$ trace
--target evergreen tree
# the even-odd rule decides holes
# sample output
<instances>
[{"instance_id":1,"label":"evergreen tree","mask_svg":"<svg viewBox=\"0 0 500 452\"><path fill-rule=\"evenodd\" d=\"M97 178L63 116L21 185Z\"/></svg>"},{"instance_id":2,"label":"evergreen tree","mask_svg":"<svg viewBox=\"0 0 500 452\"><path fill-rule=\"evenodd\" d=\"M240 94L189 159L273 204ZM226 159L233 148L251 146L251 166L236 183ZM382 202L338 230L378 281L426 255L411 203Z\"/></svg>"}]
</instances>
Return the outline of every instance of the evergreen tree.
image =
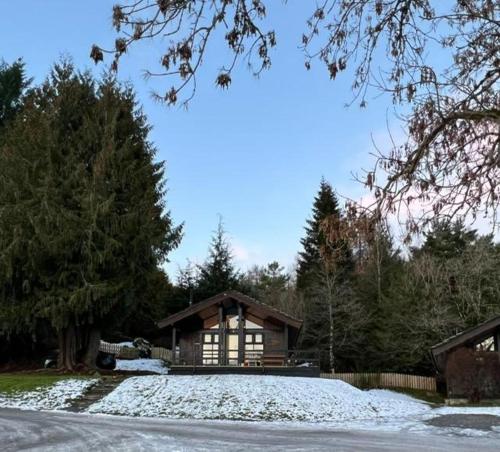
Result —
<instances>
[{"instance_id":1,"label":"evergreen tree","mask_svg":"<svg viewBox=\"0 0 500 452\"><path fill-rule=\"evenodd\" d=\"M32 81L26 77L25 70L25 65L20 59L10 65L4 62L0 62L0 137L1 135L1 129L6 125L8 121L12 120L22 107L22 97L24 92Z\"/></svg>"},{"instance_id":2,"label":"evergreen tree","mask_svg":"<svg viewBox=\"0 0 500 452\"><path fill-rule=\"evenodd\" d=\"M55 66L47 82L27 95L23 110L6 128L5 140L0 150L0 308L0 331L35 331L39 322L48 322L59 337L60 365L70 369L80 362L93 366L101 333L134 314L144 299L148 279L180 240L181 228L173 225L164 203L164 165L154 161L155 149L147 139L149 128L130 88L120 86L110 78L97 82L88 74L77 73L69 62Z\"/></svg>"},{"instance_id":3,"label":"evergreen tree","mask_svg":"<svg viewBox=\"0 0 500 452\"><path fill-rule=\"evenodd\" d=\"M413 250L415 254L424 253L428 253L440 259L448 259L460 256L468 246L472 244L477 239L477 232L466 228L462 220L458 220L453 222L437 220L433 222L430 231L424 233L425 240L421 248Z\"/></svg>"},{"instance_id":4,"label":"evergreen tree","mask_svg":"<svg viewBox=\"0 0 500 452\"><path fill-rule=\"evenodd\" d=\"M158 334L158 329L156 323L159 319L162 319L173 313L171 307L175 292L175 289L164 270L158 267L145 276L145 280L142 286L144 291L137 293L135 303L129 308L129 312L124 315L124 321L119 322L116 329L113 333L111 339L116 338L122 340L123 337L130 338L141 337L150 338Z\"/></svg>"},{"instance_id":5,"label":"evergreen tree","mask_svg":"<svg viewBox=\"0 0 500 452\"><path fill-rule=\"evenodd\" d=\"M276 260L265 266L255 266L248 270L242 278L240 290L245 293L256 299L291 315L302 318L302 306L297 295L292 277Z\"/></svg>"},{"instance_id":6,"label":"evergreen tree","mask_svg":"<svg viewBox=\"0 0 500 452\"><path fill-rule=\"evenodd\" d=\"M400 307L395 304L391 297L393 285L397 284L400 275L403 271L404 262L395 247L389 230L378 227L369 236L363 246L364 254L362 262L358 262L357 268L352 282L354 291L363 306L367 320L361 333L364 337L364 344L357 350L356 369L369 372L387 370L391 363L391 358L387 353L388 343L393 340L391 328L389 326L389 320L395 312L399 311Z\"/></svg>"},{"instance_id":7,"label":"evergreen tree","mask_svg":"<svg viewBox=\"0 0 500 452\"><path fill-rule=\"evenodd\" d=\"M198 277L196 283L195 296L194 301L200 301L222 292L239 288L240 276L238 272L234 267L233 258L223 225L222 220L220 220L217 229L213 235L209 251L209 255L207 259L203 264L198 266Z\"/></svg>"},{"instance_id":8,"label":"evergreen tree","mask_svg":"<svg viewBox=\"0 0 500 452\"><path fill-rule=\"evenodd\" d=\"M318 272L321 266L321 247L326 245L326 241L325 234L322 232L321 225L324 220L331 216L340 217L340 210L336 196L330 184L322 178L320 188L314 200L311 219L306 220L307 225L305 228L306 233L305 237L301 239L301 243L303 250L299 252L297 271L297 286L299 290L304 290L310 284L314 274Z\"/></svg>"},{"instance_id":9,"label":"evergreen tree","mask_svg":"<svg viewBox=\"0 0 500 452\"><path fill-rule=\"evenodd\" d=\"M177 280L170 296L165 301L165 306L166 314L165 316L173 314L189 306L193 302L195 295L197 276L197 268L190 262L183 268L179 268L177 276Z\"/></svg>"},{"instance_id":10,"label":"evergreen tree","mask_svg":"<svg viewBox=\"0 0 500 452\"><path fill-rule=\"evenodd\" d=\"M302 347L318 349L322 352L322 361L325 368L333 368L335 356L340 349L339 337L345 337L342 341L345 345L345 338L351 335L351 326L360 324L353 317L348 325L347 320L351 313L359 318L362 308L348 284L353 268L352 254L350 246L342 231L344 220L332 187L323 179L320 185L320 189L314 201L312 218L307 220L306 235L301 241L304 250L299 253L297 272L297 288L303 300L304 318L301 340ZM326 228L328 224L338 232L327 237Z\"/></svg>"}]
</instances>

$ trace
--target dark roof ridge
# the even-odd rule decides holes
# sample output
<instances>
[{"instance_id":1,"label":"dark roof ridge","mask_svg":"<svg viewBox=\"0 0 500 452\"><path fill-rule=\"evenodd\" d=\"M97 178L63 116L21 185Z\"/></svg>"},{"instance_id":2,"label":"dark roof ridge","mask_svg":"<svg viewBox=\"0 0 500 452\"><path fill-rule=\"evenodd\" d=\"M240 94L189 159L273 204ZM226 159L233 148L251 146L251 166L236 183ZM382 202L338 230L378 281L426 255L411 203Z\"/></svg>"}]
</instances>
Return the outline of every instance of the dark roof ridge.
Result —
<instances>
[{"instance_id":1,"label":"dark roof ridge","mask_svg":"<svg viewBox=\"0 0 500 452\"><path fill-rule=\"evenodd\" d=\"M492 318L472 327L470 327L450 337L431 347L431 350L435 356L449 349L462 343L466 342L475 336L470 337L471 333L478 332L478 334L488 333L490 328L495 328L500 325L500 316L496 316ZM462 342L456 339L465 338Z\"/></svg>"},{"instance_id":2,"label":"dark roof ridge","mask_svg":"<svg viewBox=\"0 0 500 452\"><path fill-rule=\"evenodd\" d=\"M190 315L194 314L213 303L229 298L233 298L244 303L255 304L275 313L278 319L286 323L288 322L293 326L300 328L302 321L288 314L283 312L276 308L267 304L257 300L236 290L228 290L215 295L190 306L157 322L158 327L163 328Z\"/></svg>"}]
</instances>

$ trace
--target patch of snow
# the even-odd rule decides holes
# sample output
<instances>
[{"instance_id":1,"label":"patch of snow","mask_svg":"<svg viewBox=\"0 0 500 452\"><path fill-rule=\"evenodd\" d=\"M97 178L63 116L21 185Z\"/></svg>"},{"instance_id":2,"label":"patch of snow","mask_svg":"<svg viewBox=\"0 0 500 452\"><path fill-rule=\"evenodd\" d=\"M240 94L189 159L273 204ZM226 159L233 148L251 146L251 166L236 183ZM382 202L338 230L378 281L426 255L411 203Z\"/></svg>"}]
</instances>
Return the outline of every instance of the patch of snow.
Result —
<instances>
[{"instance_id":1,"label":"patch of snow","mask_svg":"<svg viewBox=\"0 0 500 452\"><path fill-rule=\"evenodd\" d=\"M134 348L135 348L132 341L124 341L126 342L121 342L114 344L117 345L125 347Z\"/></svg>"},{"instance_id":2,"label":"patch of snow","mask_svg":"<svg viewBox=\"0 0 500 452\"><path fill-rule=\"evenodd\" d=\"M432 411L435 415L462 414L486 414L491 415L500 416L500 406L488 406L480 407L466 406L460 407L448 406L441 407Z\"/></svg>"},{"instance_id":3,"label":"patch of snow","mask_svg":"<svg viewBox=\"0 0 500 452\"><path fill-rule=\"evenodd\" d=\"M130 360L116 359L116 365L115 370L130 371L144 371L153 372L159 374L168 374L168 369L163 361L159 359L145 359L136 359Z\"/></svg>"},{"instance_id":4,"label":"patch of snow","mask_svg":"<svg viewBox=\"0 0 500 452\"><path fill-rule=\"evenodd\" d=\"M378 396L360 390L339 380L293 377L226 375L209 375L205 376L152 376L129 378L103 399L92 405L88 411L94 413L115 414L137 416L155 416L175 418L275 421L308 421L313 422L340 421L362 419L397 418L421 415L429 411L430 407L425 403Z\"/></svg>"},{"instance_id":5,"label":"patch of snow","mask_svg":"<svg viewBox=\"0 0 500 452\"><path fill-rule=\"evenodd\" d=\"M41 387L32 391L21 391L10 394L0 394L0 407L5 408L15 408L33 410L56 410L68 407L71 400L81 397L87 390L99 381L96 379L72 379L68 379L59 381L50 386L45 387Z\"/></svg>"}]
</instances>

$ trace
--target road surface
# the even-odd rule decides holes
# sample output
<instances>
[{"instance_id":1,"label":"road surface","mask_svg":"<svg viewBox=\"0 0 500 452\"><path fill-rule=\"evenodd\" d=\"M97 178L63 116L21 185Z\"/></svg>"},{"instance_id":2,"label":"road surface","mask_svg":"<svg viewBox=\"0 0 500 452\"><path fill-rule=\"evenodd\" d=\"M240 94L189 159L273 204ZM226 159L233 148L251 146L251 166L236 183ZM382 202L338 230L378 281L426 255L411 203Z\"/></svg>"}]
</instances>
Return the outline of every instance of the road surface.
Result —
<instances>
[{"instance_id":1,"label":"road surface","mask_svg":"<svg viewBox=\"0 0 500 452\"><path fill-rule=\"evenodd\" d=\"M478 438L399 432L395 433L367 431L335 430L327 428L260 425L256 423L228 423L212 421L193 421L102 416L56 412L42 412L0 409L0 448L3 452L26 450L49 451L81 451L90 452L119 450L124 451L201 451L212 450L235 451L291 450L388 451L499 451L498 439Z\"/></svg>"}]
</instances>

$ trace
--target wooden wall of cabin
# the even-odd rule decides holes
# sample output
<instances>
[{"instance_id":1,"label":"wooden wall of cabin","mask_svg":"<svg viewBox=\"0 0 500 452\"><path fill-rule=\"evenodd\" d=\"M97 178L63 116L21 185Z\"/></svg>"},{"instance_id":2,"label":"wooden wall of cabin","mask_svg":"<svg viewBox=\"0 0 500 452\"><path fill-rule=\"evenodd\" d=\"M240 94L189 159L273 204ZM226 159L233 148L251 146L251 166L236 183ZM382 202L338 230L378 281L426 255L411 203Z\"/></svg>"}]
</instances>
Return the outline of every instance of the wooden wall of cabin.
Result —
<instances>
[{"instance_id":1,"label":"wooden wall of cabin","mask_svg":"<svg viewBox=\"0 0 500 452\"><path fill-rule=\"evenodd\" d=\"M280 351L286 349L287 347L284 343L284 325L279 325L269 321L264 321L264 352Z\"/></svg>"},{"instance_id":2,"label":"wooden wall of cabin","mask_svg":"<svg viewBox=\"0 0 500 452\"><path fill-rule=\"evenodd\" d=\"M200 338L200 334L198 331L190 332L182 332L182 331L178 333L179 335L179 346L180 352L179 363L182 364L186 361L186 364L193 364L195 342L199 342Z\"/></svg>"}]
</instances>

